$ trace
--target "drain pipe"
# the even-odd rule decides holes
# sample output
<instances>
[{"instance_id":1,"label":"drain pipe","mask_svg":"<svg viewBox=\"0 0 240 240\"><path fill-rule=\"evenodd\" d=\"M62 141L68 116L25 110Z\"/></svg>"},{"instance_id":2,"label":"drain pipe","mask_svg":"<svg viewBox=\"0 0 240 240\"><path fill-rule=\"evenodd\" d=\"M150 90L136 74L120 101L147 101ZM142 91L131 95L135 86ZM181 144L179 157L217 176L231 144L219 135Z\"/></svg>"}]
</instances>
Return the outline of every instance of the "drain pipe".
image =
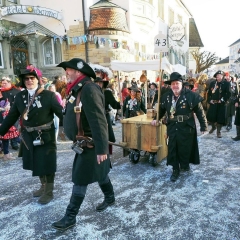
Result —
<instances>
[{"instance_id":1,"label":"drain pipe","mask_svg":"<svg viewBox=\"0 0 240 240\"><path fill-rule=\"evenodd\" d=\"M88 40L87 28L85 18L85 5L84 1L86 0L82 0L82 8L83 20L84 26L83 24L84 28L84 35L86 35L87 37L87 41L85 43L85 58L87 63L89 62L88 49Z\"/></svg>"}]
</instances>

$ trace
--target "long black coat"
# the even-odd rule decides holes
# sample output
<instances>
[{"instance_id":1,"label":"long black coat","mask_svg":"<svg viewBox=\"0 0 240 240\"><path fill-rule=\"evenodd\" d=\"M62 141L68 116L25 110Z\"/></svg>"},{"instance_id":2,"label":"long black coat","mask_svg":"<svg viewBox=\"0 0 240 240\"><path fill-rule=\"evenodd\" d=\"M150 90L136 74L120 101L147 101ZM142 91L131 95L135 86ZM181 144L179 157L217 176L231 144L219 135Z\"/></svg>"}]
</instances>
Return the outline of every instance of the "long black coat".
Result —
<instances>
[{"instance_id":1,"label":"long black coat","mask_svg":"<svg viewBox=\"0 0 240 240\"><path fill-rule=\"evenodd\" d=\"M168 148L167 165L173 165L176 163L176 159L183 157L185 162L186 161L189 163L198 164L200 163L198 145L197 141L197 137L196 126L194 117L190 117L189 119L182 122L170 121L170 111L172 104L173 93L170 89L170 91L164 94L161 98L160 119L167 113L168 117L167 124L167 134L169 138ZM203 108L201 103L202 97L188 89L183 88L180 96L177 102L176 109L174 116L179 115L188 115L191 113L195 113L200 123L201 131L203 132L207 130L207 123ZM179 155L177 157L177 151Z\"/></svg>"},{"instance_id":2,"label":"long black coat","mask_svg":"<svg viewBox=\"0 0 240 240\"><path fill-rule=\"evenodd\" d=\"M237 126L240 126L240 95L239 93L236 97L235 102L234 100L235 103L233 104L238 103L238 107L236 107L235 118L234 124Z\"/></svg>"},{"instance_id":3,"label":"long black coat","mask_svg":"<svg viewBox=\"0 0 240 240\"><path fill-rule=\"evenodd\" d=\"M230 82L230 97L226 105L226 118L230 117L235 115L235 101L237 97L238 93L237 86L235 82Z\"/></svg>"},{"instance_id":4,"label":"long black coat","mask_svg":"<svg viewBox=\"0 0 240 240\"><path fill-rule=\"evenodd\" d=\"M22 119L22 137L28 148L22 143L22 149L23 169L32 170L34 176L40 176L54 173L56 170L56 150L55 131L54 124L51 125L51 129L47 130L42 130L41 138L44 142L44 144L39 146L33 146L33 142L38 136L38 131L28 132L26 131L25 126L30 127L34 127L43 125L52 121L54 117L54 112L62 120L62 107L59 103L56 97L55 93L51 92L47 90L43 90L37 97L40 102L42 106L38 108L35 101L30 108L28 116L28 120ZM0 135L4 135L8 130L18 119L24 111L28 102L28 90L23 90L16 95L14 103L9 112L7 116L0 127Z\"/></svg>"},{"instance_id":5,"label":"long black coat","mask_svg":"<svg viewBox=\"0 0 240 240\"><path fill-rule=\"evenodd\" d=\"M70 140L75 141L78 130L76 120L76 115L74 111L74 107L76 104L76 99L79 91L82 87L81 98L81 102L82 104L80 118L81 118L84 134L86 136L92 137L94 141L95 147L91 149L85 147L82 154L76 154L74 160L72 172L72 180L74 184L79 185L86 185L94 182L103 180L109 172L111 164L109 158L100 164L97 163L97 155L108 154L108 131L104 105L104 96L102 91L98 85L92 82L88 84L84 85L86 81L90 81L90 78L86 77L78 84L74 86L68 99L72 98L75 101L67 101L66 107L66 111L63 123L64 129L66 135Z\"/></svg>"},{"instance_id":6,"label":"long black coat","mask_svg":"<svg viewBox=\"0 0 240 240\"><path fill-rule=\"evenodd\" d=\"M109 141L114 142L116 141L114 133L112 126L112 124L109 113L110 109L109 110L109 105L114 109L121 109L120 103L115 99L111 90L105 89L104 92L105 102L105 106L106 116L108 127Z\"/></svg>"},{"instance_id":7,"label":"long black coat","mask_svg":"<svg viewBox=\"0 0 240 240\"><path fill-rule=\"evenodd\" d=\"M231 95L230 90L230 83L225 80L220 81L222 82L217 82L217 80L211 82L209 87L207 101L210 105L207 114L207 119L208 121L213 123L217 122L219 124L223 124L223 126L226 122L226 104L229 99ZM216 101L220 101L220 103L213 103L215 104L209 103L212 101L210 100Z\"/></svg>"}]
</instances>

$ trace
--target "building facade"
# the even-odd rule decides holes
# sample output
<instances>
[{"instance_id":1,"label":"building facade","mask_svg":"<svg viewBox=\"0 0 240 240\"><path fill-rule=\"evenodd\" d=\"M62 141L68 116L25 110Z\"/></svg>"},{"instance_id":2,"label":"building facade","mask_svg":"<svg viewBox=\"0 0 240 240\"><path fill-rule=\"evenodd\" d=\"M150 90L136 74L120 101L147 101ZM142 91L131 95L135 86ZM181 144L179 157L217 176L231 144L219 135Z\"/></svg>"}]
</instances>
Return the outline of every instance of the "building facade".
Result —
<instances>
[{"instance_id":1,"label":"building facade","mask_svg":"<svg viewBox=\"0 0 240 240\"><path fill-rule=\"evenodd\" d=\"M239 39L233 43L229 46L229 67L232 73L232 74L236 74L239 78L240 72L240 39Z\"/></svg>"},{"instance_id":2,"label":"building facade","mask_svg":"<svg viewBox=\"0 0 240 240\"><path fill-rule=\"evenodd\" d=\"M196 73L196 62L194 58L193 57L192 52L197 51L204 46L201 39L200 35L198 31L197 26L194 20L194 18L190 18L189 21L189 34L190 32L189 41L189 62L188 75L191 77L195 77Z\"/></svg>"},{"instance_id":3,"label":"building facade","mask_svg":"<svg viewBox=\"0 0 240 240\"><path fill-rule=\"evenodd\" d=\"M99 1L95 0L73 0L69 1L65 0L60 1L56 0L0 0L1 7L0 34L0 76L7 75L13 78L30 63L34 64L38 68L43 72L43 75L51 79L53 76L63 74L62 70L55 67L59 62L76 57L82 58L89 62L109 67L112 60L127 61L145 61L155 59L159 59L159 53L154 53L154 38L160 31L169 36L170 27L175 23L181 24L184 29L184 36L180 39L176 41L169 37L169 51L164 54L172 64L180 64L188 67L189 49L189 20L191 14L181 0L114 0L110 1L104 0ZM156 78L156 72L149 72L148 76L153 82Z\"/></svg>"},{"instance_id":4,"label":"building facade","mask_svg":"<svg viewBox=\"0 0 240 240\"><path fill-rule=\"evenodd\" d=\"M44 76L51 78L62 73L62 70L54 67L63 60L63 50L64 42L66 42L66 26L73 24L77 24L75 20L79 17L79 10L81 7L78 0L71 0L71 4L67 4L67 1L27 0L0 0L1 9L0 16L0 76L4 76L7 75L13 78L19 74L21 70L26 68L27 65L31 63L41 70ZM73 7L78 5L79 8Z\"/></svg>"}]
</instances>

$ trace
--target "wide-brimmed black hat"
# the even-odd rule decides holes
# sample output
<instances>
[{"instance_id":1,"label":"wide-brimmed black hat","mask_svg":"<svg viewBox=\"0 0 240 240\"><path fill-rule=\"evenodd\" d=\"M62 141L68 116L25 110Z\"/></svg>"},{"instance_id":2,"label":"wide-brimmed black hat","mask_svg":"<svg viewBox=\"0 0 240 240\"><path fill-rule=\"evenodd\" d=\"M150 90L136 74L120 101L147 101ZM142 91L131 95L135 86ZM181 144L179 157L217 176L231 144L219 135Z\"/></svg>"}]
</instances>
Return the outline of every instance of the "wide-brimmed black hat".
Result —
<instances>
[{"instance_id":1,"label":"wide-brimmed black hat","mask_svg":"<svg viewBox=\"0 0 240 240\"><path fill-rule=\"evenodd\" d=\"M140 92L140 88L139 90L136 86L132 86L127 89L132 90L136 92Z\"/></svg>"},{"instance_id":2,"label":"wide-brimmed black hat","mask_svg":"<svg viewBox=\"0 0 240 240\"><path fill-rule=\"evenodd\" d=\"M38 75L36 71L35 70L25 69L23 70L22 70L20 75L17 77L19 77L19 81L18 85L17 83L18 87L26 88L24 81L25 76L27 75L34 76L38 79L38 83L40 84L40 80Z\"/></svg>"},{"instance_id":3,"label":"wide-brimmed black hat","mask_svg":"<svg viewBox=\"0 0 240 240\"><path fill-rule=\"evenodd\" d=\"M96 77L94 80L95 84L97 82L103 82L103 88L106 88L109 83L110 82L99 77Z\"/></svg>"},{"instance_id":4,"label":"wide-brimmed black hat","mask_svg":"<svg viewBox=\"0 0 240 240\"><path fill-rule=\"evenodd\" d=\"M69 68L77 70L88 76L93 78L94 80L96 77L96 75L92 68L83 60L79 58L74 58L68 61L61 62L61 63L56 66L64 68L65 71L67 67L68 68Z\"/></svg>"},{"instance_id":5,"label":"wide-brimmed black hat","mask_svg":"<svg viewBox=\"0 0 240 240\"><path fill-rule=\"evenodd\" d=\"M215 79L217 75L220 74L224 76L226 74L222 71L220 70L216 72L213 76Z\"/></svg>"},{"instance_id":6,"label":"wide-brimmed black hat","mask_svg":"<svg viewBox=\"0 0 240 240\"><path fill-rule=\"evenodd\" d=\"M154 85L156 89L158 87L156 83L153 82L149 84L149 88L151 85Z\"/></svg>"},{"instance_id":7,"label":"wide-brimmed black hat","mask_svg":"<svg viewBox=\"0 0 240 240\"><path fill-rule=\"evenodd\" d=\"M163 82L166 84L172 85L171 84L171 82L176 81L178 81L183 82L183 78L182 75L177 72L173 72L172 74L171 72L170 79L170 80Z\"/></svg>"},{"instance_id":8,"label":"wide-brimmed black hat","mask_svg":"<svg viewBox=\"0 0 240 240\"><path fill-rule=\"evenodd\" d=\"M183 85L184 87L189 86L190 89L192 90L194 87L194 85L189 83L188 81L184 82L183 81Z\"/></svg>"}]
</instances>

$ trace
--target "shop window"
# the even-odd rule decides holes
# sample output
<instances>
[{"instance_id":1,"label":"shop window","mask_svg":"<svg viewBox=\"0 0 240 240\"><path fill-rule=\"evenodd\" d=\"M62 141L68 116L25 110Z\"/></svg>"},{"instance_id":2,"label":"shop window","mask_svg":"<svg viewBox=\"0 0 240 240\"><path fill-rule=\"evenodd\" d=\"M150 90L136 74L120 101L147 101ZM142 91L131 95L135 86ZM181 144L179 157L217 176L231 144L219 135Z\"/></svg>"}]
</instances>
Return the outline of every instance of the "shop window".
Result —
<instances>
[{"instance_id":1,"label":"shop window","mask_svg":"<svg viewBox=\"0 0 240 240\"><path fill-rule=\"evenodd\" d=\"M0 68L4 68L3 59L3 54L2 47L2 43L0 43Z\"/></svg>"},{"instance_id":2,"label":"shop window","mask_svg":"<svg viewBox=\"0 0 240 240\"><path fill-rule=\"evenodd\" d=\"M44 42L43 43L43 51L44 65L46 66L51 65L55 65L60 63L61 61L61 45L59 41L58 40L54 41L52 40L54 39L48 39Z\"/></svg>"}]
</instances>

